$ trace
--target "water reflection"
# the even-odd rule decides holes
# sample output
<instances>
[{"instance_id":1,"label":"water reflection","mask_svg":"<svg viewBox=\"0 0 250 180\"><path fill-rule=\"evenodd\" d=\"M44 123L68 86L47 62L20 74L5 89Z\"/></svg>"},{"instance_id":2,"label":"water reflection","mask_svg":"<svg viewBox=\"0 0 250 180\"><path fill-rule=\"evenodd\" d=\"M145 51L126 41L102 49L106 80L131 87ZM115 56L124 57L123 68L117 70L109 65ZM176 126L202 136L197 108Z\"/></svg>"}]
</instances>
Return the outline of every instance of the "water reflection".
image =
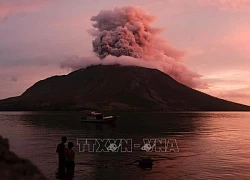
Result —
<instances>
[{"instance_id":1,"label":"water reflection","mask_svg":"<svg viewBox=\"0 0 250 180\"><path fill-rule=\"evenodd\" d=\"M31 159L50 179L54 178L57 165L57 156L55 152L56 146L60 140L61 136L66 135L68 139L76 144L76 138L132 138L134 143L142 143L142 138L173 138L177 140L180 152L178 153L166 153L152 152L148 153L140 150L140 148L134 148L132 153L79 153L76 146L76 179L116 179L195 179L222 179L249 179L250 174L247 170L250 165L248 160L250 157L250 133L249 135L250 126L249 122L250 114L234 112L230 113L218 112L180 113L117 113L121 117L117 122L115 126L96 124L86 124L80 122L81 113L75 112L0 112L0 131L2 135L10 139L12 149L21 156ZM155 160L152 170L144 170L135 165L126 165L142 156L150 157Z\"/></svg>"}]
</instances>

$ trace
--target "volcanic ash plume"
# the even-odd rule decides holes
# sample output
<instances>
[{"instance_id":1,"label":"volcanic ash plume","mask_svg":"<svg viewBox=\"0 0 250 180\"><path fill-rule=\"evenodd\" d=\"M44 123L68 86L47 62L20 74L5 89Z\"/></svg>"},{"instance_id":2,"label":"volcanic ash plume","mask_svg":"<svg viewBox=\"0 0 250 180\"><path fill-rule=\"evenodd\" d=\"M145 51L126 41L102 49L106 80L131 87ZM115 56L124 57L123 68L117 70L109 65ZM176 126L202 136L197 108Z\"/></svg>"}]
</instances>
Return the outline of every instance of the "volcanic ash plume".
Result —
<instances>
[{"instance_id":1,"label":"volcanic ash plume","mask_svg":"<svg viewBox=\"0 0 250 180\"><path fill-rule=\"evenodd\" d=\"M155 37L162 29L151 27L150 25L155 19L155 17L147 14L146 12L141 9L129 6L127 7L115 8L113 11L109 10L102 10L97 16L93 16L90 20L94 21L93 27L97 29L97 31L92 31L92 35L96 37L93 43L93 49L96 54L102 59L109 55L115 56L119 57L123 55L126 56L130 56L136 58L144 58L148 56L154 56L156 52L164 55L169 58L180 58L183 54L182 52L174 49L167 46L161 46L161 44L165 42Z\"/></svg>"},{"instance_id":2,"label":"volcanic ash plume","mask_svg":"<svg viewBox=\"0 0 250 180\"><path fill-rule=\"evenodd\" d=\"M141 61L140 64L147 67L156 68L161 70L168 74L178 81L189 86L202 88L203 84L199 81L199 75L191 71L187 68L179 61L184 54L184 52L178 50L168 45L164 39L160 39L157 35L161 32L161 29L152 27L151 24L155 19L155 17L147 14L144 10L135 7L130 6L126 7L118 7L113 10L101 10L98 15L92 17L91 20L95 22L93 25L94 29L90 32L95 38L92 43L93 45L93 51L97 54L100 59L105 59L105 57L109 55L118 57L125 56L129 56ZM117 58L117 64L127 64L120 62L127 58ZM134 65L138 65L138 61L135 61Z\"/></svg>"}]
</instances>

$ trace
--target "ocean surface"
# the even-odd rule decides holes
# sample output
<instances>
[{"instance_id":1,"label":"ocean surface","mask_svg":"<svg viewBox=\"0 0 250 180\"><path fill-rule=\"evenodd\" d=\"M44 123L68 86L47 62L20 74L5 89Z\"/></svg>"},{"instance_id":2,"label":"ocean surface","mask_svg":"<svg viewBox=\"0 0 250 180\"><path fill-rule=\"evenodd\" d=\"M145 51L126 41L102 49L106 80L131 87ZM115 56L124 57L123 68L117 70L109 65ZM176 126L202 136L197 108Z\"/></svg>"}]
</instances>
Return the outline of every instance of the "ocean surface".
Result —
<instances>
[{"instance_id":1,"label":"ocean surface","mask_svg":"<svg viewBox=\"0 0 250 180\"><path fill-rule=\"evenodd\" d=\"M60 141L61 136L68 136L68 141L72 141L75 145L76 159L75 179L105 179L109 180L114 179L147 179L145 180L160 179L223 179L227 180L234 179L250 179L250 113L246 112L194 112L190 113L186 112L178 113L109 113L121 116L115 125L89 124L79 122L82 115L80 112L0 112L0 134L4 137L9 139L11 150L20 156L29 159L50 179L56 179L55 174L57 170L57 158L56 149L57 145ZM81 139L89 138L131 139L133 143L139 144L140 147L133 147L131 152L79 152L79 148L76 140L81 138ZM144 144L143 139L157 139L176 140L179 152L147 152L140 149ZM153 159L154 163L152 169L143 169L136 165L130 163L142 157L149 157ZM165 145L161 144L156 146L164 149Z\"/></svg>"}]
</instances>

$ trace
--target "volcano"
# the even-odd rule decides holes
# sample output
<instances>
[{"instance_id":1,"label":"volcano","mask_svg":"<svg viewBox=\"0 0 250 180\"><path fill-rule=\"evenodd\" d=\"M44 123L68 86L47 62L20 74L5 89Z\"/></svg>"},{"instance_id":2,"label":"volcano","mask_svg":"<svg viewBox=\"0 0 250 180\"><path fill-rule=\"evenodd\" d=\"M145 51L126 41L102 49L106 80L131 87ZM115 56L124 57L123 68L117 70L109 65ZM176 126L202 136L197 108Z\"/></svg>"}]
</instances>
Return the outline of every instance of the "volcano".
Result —
<instances>
[{"instance_id":1,"label":"volcano","mask_svg":"<svg viewBox=\"0 0 250 180\"><path fill-rule=\"evenodd\" d=\"M250 107L240 104L220 99L206 94L188 87L176 81L168 75L156 69L147 68L132 66L108 65L96 65L72 72L68 75L54 76L38 82L25 91L21 96L5 99L0 101L0 110L81 110L85 109L106 110L139 111L249 111Z\"/></svg>"}]
</instances>

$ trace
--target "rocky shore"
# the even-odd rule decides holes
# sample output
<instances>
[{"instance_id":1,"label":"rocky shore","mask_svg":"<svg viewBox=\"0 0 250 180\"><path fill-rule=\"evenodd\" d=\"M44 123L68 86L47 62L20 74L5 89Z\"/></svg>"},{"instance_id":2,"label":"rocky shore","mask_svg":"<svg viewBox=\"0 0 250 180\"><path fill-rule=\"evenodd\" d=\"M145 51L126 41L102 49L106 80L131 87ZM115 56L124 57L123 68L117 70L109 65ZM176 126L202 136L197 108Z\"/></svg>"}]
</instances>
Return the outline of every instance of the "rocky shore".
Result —
<instances>
[{"instance_id":1,"label":"rocky shore","mask_svg":"<svg viewBox=\"0 0 250 180\"><path fill-rule=\"evenodd\" d=\"M46 180L45 176L41 173L37 167L32 164L29 160L18 157L17 155L10 151L8 139L5 139L0 136L0 179L5 180Z\"/></svg>"}]
</instances>

